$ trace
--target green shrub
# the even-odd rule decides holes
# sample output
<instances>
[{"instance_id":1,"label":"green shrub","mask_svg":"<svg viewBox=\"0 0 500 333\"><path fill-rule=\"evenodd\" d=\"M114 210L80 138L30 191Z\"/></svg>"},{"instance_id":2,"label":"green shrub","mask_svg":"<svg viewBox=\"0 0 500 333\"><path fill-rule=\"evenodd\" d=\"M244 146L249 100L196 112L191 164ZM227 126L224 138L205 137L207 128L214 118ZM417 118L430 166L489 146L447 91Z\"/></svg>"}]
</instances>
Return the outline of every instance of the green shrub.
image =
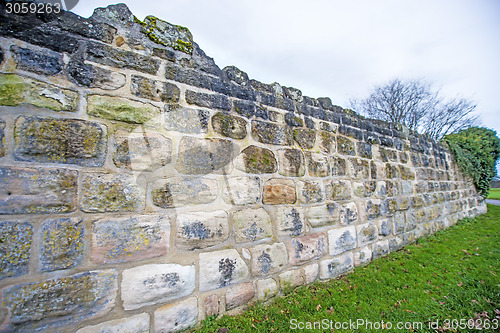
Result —
<instances>
[{"instance_id":1,"label":"green shrub","mask_svg":"<svg viewBox=\"0 0 500 333\"><path fill-rule=\"evenodd\" d=\"M496 174L496 162L500 156L500 139L496 136L496 132L490 129L478 127L472 127L453 134L446 135L442 141L446 142L455 158L456 163L460 166L461 170L472 179L475 186L479 194L486 198L488 194L490 186L490 182Z\"/></svg>"}]
</instances>

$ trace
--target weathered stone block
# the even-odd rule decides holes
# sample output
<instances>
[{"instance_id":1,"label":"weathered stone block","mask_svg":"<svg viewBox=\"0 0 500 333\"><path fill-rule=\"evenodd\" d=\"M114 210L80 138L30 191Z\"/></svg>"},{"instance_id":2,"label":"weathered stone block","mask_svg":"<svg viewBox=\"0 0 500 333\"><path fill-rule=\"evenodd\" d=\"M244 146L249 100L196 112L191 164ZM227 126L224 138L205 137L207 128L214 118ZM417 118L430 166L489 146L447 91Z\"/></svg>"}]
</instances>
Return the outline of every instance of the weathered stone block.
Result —
<instances>
[{"instance_id":1,"label":"weathered stone block","mask_svg":"<svg viewBox=\"0 0 500 333\"><path fill-rule=\"evenodd\" d=\"M354 265L355 267L368 264L371 261L372 257L372 253L371 248L367 246L360 249L354 253Z\"/></svg>"},{"instance_id":2,"label":"weathered stone block","mask_svg":"<svg viewBox=\"0 0 500 333\"><path fill-rule=\"evenodd\" d=\"M401 165L399 165L399 169L401 176L402 179L407 180L415 180L415 173L408 167Z\"/></svg>"},{"instance_id":3,"label":"weathered stone block","mask_svg":"<svg viewBox=\"0 0 500 333\"><path fill-rule=\"evenodd\" d=\"M251 145L241 151L236 160L236 168L242 171L249 173L254 173L258 174L267 173L273 173L277 171L277 164L275 156L273 152L268 149L255 146Z\"/></svg>"},{"instance_id":4,"label":"weathered stone block","mask_svg":"<svg viewBox=\"0 0 500 333\"><path fill-rule=\"evenodd\" d=\"M188 54L192 54L194 46L193 43L193 38L191 32L187 28L180 26L171 24L154 16L147 16L144 21L142 32L147 35L150 39L158 44L163 45Z\"/></svg>"},{"instance_id":5,"label":"weathered stone block","mask_svg":"<svg viewBox=\"0 0 500 333\"><path fill-rule=\"evenodd\" d=\"M358 212L356 204L353 202L350 203L342 204L340 208L340 224L344 225L348 225L353 224L358 220Z\"/></svg>"},{"instance_id":6,"label":"weathered stone block","mask_svg":"<svg viewBox=\"0 0 500 333\"><path fill-rule=\"evenodd\" d=\"M353 256L350 252L349 254L345 254L336 258L332 259L327 259L320 262L320 279L324 280L325 279L331 279L339 276L346 273L354 268L354 263Z\"/></svg>"},{"instance_id":7,"label":"weathered stone block","mask_svg":"<svg viewBox=\"0 0 500 333\"><path fill-rule=\"evenodd\" d=\"M346 176L346 160L340 157L334 156L330 158L331 164L332 176L336 177L337 176Z\"/></svg>"},{"instance_id":8,"label":"weathered stone block","mask_svg":"<svg viewBox=\"0 0 500 333\"><path fill-rule=\"evenodd\" d=\"M339 135L337 136L338 146L338 152L343 155L347 155L352 156L356 155L355 146L354 142L348 138Z\"/></svg>"},{"instance_id":9,"label":"weathered stone block","mask_svg":"<svg viewBox=\"0 0 500 333\"><path fill-rule=\"evenodd\" d=\"M363 158L372 159L372 146L370 143L366 143L360 141L356 143L358 156Z\"/></svg>"},{"instance_id":10,"label":"weathered stone block","mask_svg":"<svg viewBox=\"0 0 500 333\"><path fill-rule=\"evenodd\" d=\"M64 89L42 82L12 74L0 74L0 105L12 106L16 106L24 104L30 104L38 107L50 109L54 111L62 111L75 112L77 107L78 97L78 93L70 90Z\"/></svg>"},{"instance_id":11,"label":"weathered stone block","mask_svg":"<svg viewBox=\"0 0 500 333\"><path fill-rule=\"evenodd\" d=\"M366 181L360 182L353 182L353 186L354 190L353 191L355 196L362 198L369 197L373 195L376 189L377 185L376 181L364 180Z\"/></svg>"},{"instance_id":12,"label":"weathered stone block","mask_svg":"<svg viewBox=\"0 0 500 333\"><path fill-rule=\"evenodd\" d=\"M306 180L304 181L298 181L297 184L298 192L297 192L300 203L318 203L324 201L324 194L323 185L321 181L312 181Z\"/></svg>"},{"instance_id":13,"label":"weathered stone block","mask_svg":"<svg viewBox=\"0 0 500 333\"><path fill-rule=\"evenodd\" d=\"M294 139L299 145L302 149L312 149L315 143L316 139L316 131L308 129L294 129L293 132L293 137Z\"/></svg>"},{"instance_id":14,"label":"weathered stone block","mask_svg":"<svg viewBox=\"0 0 500 333\"><path fill-rule=\"evenodd\" d=\"M220 211L208 212L202 212L179 214L177 218L176 245L178 249L190 251L197 249L201 249L221 244L227 240L229 236L229 229L228 225L227 214L225 211L219 210Z\"/></svg>"},{"instance_id":15,"label":"weathered stone block","mask_svg":"<svg viewBox=\"0 0 500 333\"><path fill-rule=\"evenodd\" d=\"M180 90L175 84L157 81L153 80L140 76L132 75L131 82L131 93L139 97L159 102L174 103L178 103L180 95Z\"/></svg>"},{"instance_id":16,"label":"weathered stone block","mask_svg":"<svg viewBox=\"0 0 500 333\"><path fill-rule=\"evenodd\" d=\"M179 144L179 151L176 166L177 171L187 174L206 174L216 172L230 173L232 169L232 160L238 147L230 141L225 139L210 138L206 139L190 137L183 137Z\"/></svg>"},{"instance_id":17,"label":"weathered stone block","mask_svg":"<svg viewBox=\"0 0 500 333\"><path fill-rule=\"evenodd\" d=\"M375 224L371 223L367 223L360 225L356 226L357 232L357 236L358 246L362 246L377 240L378 236L378 230Z\"/></svg>"},{"instance_id":18,"label":"weathered stone block","mask_svg":"<svg viewBox=\"0 0 500 333\"><path fill-rule=\"evenodd\" d=\"M223 95L202 93L200 92L195 92L188 89L185 94L186 102L189 104L193 104L195 105L212 109L217 109L229 111L231 108L231 104L227 96Z\"/></svg>"},{"instance_id":19,"label":"weathered stone block","mask_svg":"<svg viewBox=\"0 0 500 333\"><path fill-rule=\"evenodd\" d=\"M172 140L158 133L150 132L143 133L137 132L128 133L124 131L118 130L115 134L113 161L116 166L120 168L125 168L136 171L153 171L166 165L171 162L172 144Z\"/></svg>"},{"instance_id":20,"label":"weathered stone block","mask_svg":"<svg viewBox=\"0 0 500 333\"><path fill-rule=\"evenodd\" d=\"M365 211L366 217L368 220L372 220L380 216L382 212L382 205L380 201L381 200L369 200L367 201L366 202Z\"/></svg>"},{"instance_id":21,"label":"weathered stone block","mask_svg":"<svg viewBox=\"0 0 500 333\"><path fill-rule=\"evenodd\" d=\"M327 237L326 233L314 233L316 234L311 234L294 238L289 241L287 245L288 252L289 258L289 263L293 266L300 265L306 262L317 259L321 257L326 254L327 241Z\"/></svg>"},{"instance_id":22,"label":"weathered stone block","mask_svg":"<svg viewBox=\"0 0 500 333\"><path fill-rule=\"evenodd\" d=\"M80 207L83 211L90 212L106 212L129 211L138 211L144 207L145 199L145 194L143 189L138 186L134 177L130 175L124 174L90 173L88 172L83 174L82 185L82 189Z\"/></svg>"},{"instance_id":23,"label":"weathered stone block","mask_svg":"<svg viewBox=\"0 0 500 333\"><path fill-rule=\"evenodd\" d=\"M285 121L288 126L293 127L302 127L303 125L303 121L301 117L296 115L294 112L287 112L285 115Z\"/></svg>"},{"instance_id":24,"label":"weathered stone block","mask_svg":"<svg viewBox=\"0 0 500 333\"><path fill-rule=\"evenodd\" d=\"M308 170L310 177L326 177L330 175L330 167L328 157L324 155L319 153L307 152Z\"/></svg>"},{"instance_id":25,"label":"weathered stone block","mask_svg":"<svg viewBox=\"0 0 500 333\"><path fill-rule=\"evenodd\" d=\"M202 133L206 133L208 128L208 120L210 116L209 112L204 110L200 110L187 108L176 105L167 105L165 112L165 129L169 131L176 131L186 133L195 134Z\"/></svg>"},{"instance_id":26,"label":"weathered stone block","mask_svg":"<svg viewBox=\"0 0 500 333\"><path fill-rule=\"evenodd\" d=\"M328 230L329 247L329 251L330 255L337 255L350 250L354 249L356 246L356 230L355 226L345 227L340 229Z\"/></svg>"},{"instance_id":27,"label":"weathered stone block","mask_svg":"<svg viewBox=\"0 0 500 333\"><path fill-rule=\"evenodd\" d=\"M280 288L284 294L286 294L293 290L295 288L299 286L304 284L304 278L301 273L301 269L293 269L279 274L279 280Z\"/></svg>"},{"instance_id":28,"label":"weathered stone block","mask_svg":"<svg viewBox=\"0 0 500 333\"><path fill-rule=\"evenodd\" d=\"M165 180L159 179L151 185L151 194L154 205L163 208L169 208L178 207L186 205L190 205L208 203L214 201L217 197L218 188L216 179L214 179L199 177L187 176L185 177L173 177Z\"/></svg>"},{"instance_id":29,"label":"weathered stone block","mask_svg":"<svg viewBox=\"0 0 500 333\"><path fill-rule=\"evenodd\" d=\"M228 204L237 205L241 205L254 204L258 202L260 198L260 179L257 177L227 177L224 181L222 195L223 200Z\"/></svg>"},{"instance_id":30,"label":"weathered stone block","mask_svg":"<svg viewBox=\"0 0 500 333\"><path fill-rule=\"evenodd\" d=\"M0 223L0 280L5 278L23 275L28 273L29 267L29 260L32 241L33 228L31 224L26 222L18 222L4 221Z\"/></svg>"},{"instance_id":31,"label":"weathered stone block","mask_svg":"<svg viewBox=\"0 0 500 333\"><path fill-rule=\"evenodd\" d=\"M121 295L123 302L123 306L125 310L132 310L151 305L165 303L169 301L190 295L195 290L196 273L194 265L184 266L176 264L151 264L136 267L124 270L122 274L121 291Z\"/></svg>"},{"instance_id":32,"label":"weathered stone block","mask_svg":"<svg viewBox=\"0 0 500 333\"><path fill-rule=\"evenodd\" d=\"M305 165L304 156L301 150L297 149L284 148L277 151L278 155L279 165L279 174L284 175L282 176L300 177L304 176L305 172Z\"/></svg>"},{"instance_id":33,"label":"weathered stone block","mask_svg":"<svg viewBox=\"0 0 500 333\"><path fill-rule=\"evenodd\" d=\"M75 333L119 333L150 333L150 317L147 313L143 313L134 316L121 319L113 320L101 323L97 325L89 326L80 329Z\"/></svg>"},{"instance_id":34,"label":"weathered stone block","mask_svg":"<svg viewBox=\"0 0 500 333\"><path fill-rule=\"evenodd\" d=\"M168 250L171 220L169 216L147 215L138 216L119 218L101 218L93 220L92 241L92 249L91 258L92 262L101 264L134 261L165 255Z\"/></svg>"},{"instance_id":35,"label":"weathered stone block","mask_svg":"<svg viewBox=\"0 0 500 333\"><path fill-rule=\"evenodd\" d=\"M236 242L239 243L251 242L262 239L272 237L273 234L272 229L272 222L268 213L262 208L248 208L233 213L234 234Z\"/></svg>"},{"instance_id":36,"label":"weathered stone block","mask_svg":"<svg viewBox=\"0 0 500 333\"><path fill-rule=\"evenodd\" d=\"M288 258L286 248L283 243L275 243L270 245L266 244L258 245L250 249L252 259L251 262L252 273L256 275L266 275L276 273L283 270L286 266L288 262Z\"/></svg>"},{"instance_id":37,"label":"weathered stone block","mask_svg":"<svg viewBox=\"0 0 500 333\"><path fill-rule=\"evenodd\" d=\"M154 321L155 333L163 333L183 331L196 325L198 318L198 302L196 297L192 297L183 301L167 305L157 309L154 313Z\"/></svg>"},{"instance_id":38,"label":"weathered stone block","mask_svg":"<svg viewBox=\"0 0 500 333\"><path fill-rule=\"evenodd\" d=\"M223 136L228 137L235 139L244 139L247 135L246 127L247 123L244 118L233 116L229 114L223 112L219 112L212 117L212 126L215 132Z\"/></svg>"},{"instance_id":39,"label":"weathered stone block","mask_svg":"<svg viewBox=\"0 0 500 333\"><path fill-rule=\"evenodd\" d=\"M4 132L6 124L4 123L6 122L0 119L0 157L3 157L5 154L5 136Z\"/></svg>"},{"instance_id":40,"label":"weathered stone block","mask_svg":"<svg viewBox=\"0 0 500 333\"><path fill-rule=\"evenodd\" d=\"M332 181L331 181L326 184L326 196L327 200L346 200L351 198L351 185L349 181L345 181L336 180Z\"/></svg>"},{"instance_id":41,"label":"weathered stone block","mask_svg":"<svg viewBox=\"0 0 500 333\"><path fill-rule=\"evenodd\" d=\"M260 300L266 300L271 298L277 294L278 292L278 287L277 283L274 279L270 278L269 279L259 280L256 282L257 292L257 298Z\"/></svg>"},{"instance_id":42,"label":"weathered stone block","mask_svg":"<svg viewBox=\"0 0 500 333\"><path fill-rule=\"evenodd\" d=\"M309 265L303 267L305 279L305 283L308 284L312 283L313 282L317 279L319 272L319 265L316 263Z\"/></svg>"},{"instance_id":43,"label":"weathered stone block","mask_svg":"<svg viewBox=\"0 0 500 333\"><path fill-rule=\"evenodd\" d=\"M332 133L323 131L319 131L319 147L321 151L322 152L329 155L335 153L337 149L337 141Z\"/></svg>"},{"instance_id":44,"label":"weathered stone block","mask_svg":"<svg viewBox=\"0 0 500 333\"><path fill-rule=\"evenodd\" d=\"M10 312L10 321L9 325L12 331L27 331L42 330L52 326L62 327L76 324L82 321L103 316L114 307L117 294L117 272L113 270L104 270L100 271L91 271L64 277L31 283L14 285L3 289L2 294L3 304Z\"/></svg>"},{"instance_id":45,"label":"weathered stone block","mask_svg":"<svg viewBox=\"0 0 500 333\"><path fill-rule=\"evenodd\" d=\"M80 85L92 88L99 88L105 90L115 90L122 87L126 84L126 77L124 74L88 64L84 63L83 59L76 60L72 59L69 63L67 69L68 74Z\"/></svg>"},{"instance_id":46,"label":"weathered stone block","mask_svg":"<svg viewBox=\"0 0 500 333\"><path fill-rule=\"evenodd\" d=\"M327 226L332 226L338 224L340 220L340 211L337 203L329 203L321 206L315 206L308 208L306 213L307 219L313 228L317 228Z\"/></svg>"},{"instance_id":47,"label":"weathered stone block","mask_svg":"<svg viewBox=\"0 0 500 333\"><path fill-rule=\"evenodd\" d=\"M384 240L378 242L373 245L373 252L372 256L373 260L386 255L389 254L389 242L388 240Z\"/></svg>"},{"instance_id":48,"label":"weathered stone block","mask_svg":"<svg viewBox=\"0 0 500 333\"><path fill-rule=\"evenodd\" d=\"M62 54L50 50L38 51L31 49L20 47L16 45L12 45L10 48L15 58L17 64L16 68L33 72L44 75L54 75L62 71L64 66Z\"/></svg>"},{"instance_id":49,"label":"weathered stone block","mask_svg":"<svg viewBox=\"0 0 500 333\"><path fill-rule=\"evenodd\" d=\"M106 155L106 132L101 124L75 119L64 119L33 117L27 117L19 116L16 121L15 135L16 143L14 153L16 159L24 161L48 163L53 163L74 164L84 166L102 166Z\"/></svg>"},{"instance_id":50,"label":"weathered stone block","mask_svg":"<svg viewBox=\"0 0 500 333\"><path fill-rule=\"evenodd\" d=\"M250 282L241 284L232 286L226 290L226 311L249 303L250 300L254 297L255 293L254 286L253 288L253 283Z\"/></svg>"},{"instance_id":51,"label":"weathered stone block","mask_svg":"<svg viewBox=\"0 0 500 333\"><path fill-rule=\"evenodd\" d=\"M144 103L123 98L117 97L94 95L90 95L87 99L87 113L92 116L106 119L138 124L145 124L149 122L155 125L160 116L160 110L159 108L148 103Z\"/></svg>"},{"instance_id":52,"label":"weathered stone block","mask_svg":"<svg viewBox=\"0 0 500 333\"><path fill-rule=\"evenodd\" d=\"M42 226L42 236L40 260L41 271L45 271L44 272L70 268L79 265L82 260L84 251L84 240L85 232L83 220L78 218L59 218L45 221Z\"/></svg>"},{"instance_id":53,"label":"weathered stone block","mask_svg":"<svg viewBox=\"0 0 500 333\"><path fill-rule=\"evenodd\" d=\"M305 229L304 213L304 209L299 207L279 207L276 211L277 230L279 236L284 236L293 237L298 236L304 233Z\"/></svg>"},{"instance_id":54,"label":"weathered stone block","mask_svg":"<svg viewBox=\"0 0 500 333\"><path fill-rule=\"evenodd\" d=\"M404 242L402 234L401 236L397 236L390 239L389 240L389 249L391 253L400 249L404 246Z\"/></svg>"},{"instance_id":55,"label":"weathered stone block","mask_svg":"<svg viewBox=\"0 0 500 333\"><path fill-rule=\"evenodd\" d=\"M52 213L63 213L73 211L76 204L77 180L77 172L71 170L59 169L26 168L6 167L0 168L0 214Z\"/></svg>"},{"instance_id":56,"label":"weathered stone block","mask_svg":"<svg viewBox=\"0 0 500 333\"><path fill-rule=\"evenodd\" d=\"M205 315L208 316L215 316L219 314L221 300L219 296L214 294L215 295L210 295L205 298L205 302L204 306L205 310Z\"/></svg>"},{"instance_id":57,"label":"weathered stone block","mask_svg":"<svg viewBox=\"0 0 500 333\"><path fill-rule=\"evenodd\" d=\"M291 204L295 203L296 199L296 194L295 185L294 181L290 179L278 178L268 179L264 185L263 196L263 204Z\"/></svg>"},{"instance_id":58,"label":"weathered stone block","mask_svg":"<svg viewBox=\"0 0 500 333\"><path fill-rule=\"evenodd\" d=\"M249 276L249 271L247 266L235 249L230 249L213 252L200 253L199 258L200 273L199 282L199 287L200 291L206 291L225 287L243 282Z\"/></svg>"},{"instance_id":59,"label":"weathered stone block","mask_svg":"<svg viewBox=\"0 0 500 333\"><path fill-rule=\"evenodd\" d=\"M347 174L350 179L365 179L363 180L369 179L370 175L370 169L369 162L365 160L363 160L356 158L349 158L348 163Z\"/></svg>"},{"instance_id":60,"label":"weathered stone block","mask_svg":"<svg viewBox=\"0 0 500 333\"><path fill-rule=\"evenodd\" d=\"M281 145L292 145L293 141L293 136L291 131L289 127L287 126L272 123L259 121L252 121L251 128L252 137L256 140L260 142L268 144Z\"/></svg>"},{"instance_id":61,"label":"weathered stone block","mask_svg":"<svg viewBox=\"0 0 500 333\"><path fill-rule=\"evenodd\" d=\"M236 100L233 102L234 108L234 110L239 114L247 118L250 118L255 114L256 110L256 106L253 102L241 100Z\"/></svg>"},{"instance_id":62,"label":"weathered stone block","mask_svg":"<svg viewBox=\"0 0 500 333\"><path fill-rule=\"evenodd\" d=\"M379 233L379 234L383 236L387 236L391 234L392 232L392 220L388 219L382 219L384 220L380 220L377 222Z\"/></svg>"}]
</instances>

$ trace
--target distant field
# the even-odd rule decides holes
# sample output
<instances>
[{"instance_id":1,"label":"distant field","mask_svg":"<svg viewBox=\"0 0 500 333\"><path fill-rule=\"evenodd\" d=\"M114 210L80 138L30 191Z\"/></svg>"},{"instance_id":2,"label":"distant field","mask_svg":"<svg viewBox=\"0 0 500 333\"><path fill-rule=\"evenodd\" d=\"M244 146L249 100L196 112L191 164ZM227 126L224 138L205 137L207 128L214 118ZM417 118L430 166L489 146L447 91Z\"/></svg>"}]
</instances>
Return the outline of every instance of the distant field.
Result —
<instances>
[{"instance_id":1,"label":"distant field","mask_svg":"<svg viewBox=\"0 0 500 333\"><path fill-rule=\"evenodd\" d=\"M493 199L500 200L500 188L491 188L488 196L487 199Z\"/></svg>"}]
</instances>

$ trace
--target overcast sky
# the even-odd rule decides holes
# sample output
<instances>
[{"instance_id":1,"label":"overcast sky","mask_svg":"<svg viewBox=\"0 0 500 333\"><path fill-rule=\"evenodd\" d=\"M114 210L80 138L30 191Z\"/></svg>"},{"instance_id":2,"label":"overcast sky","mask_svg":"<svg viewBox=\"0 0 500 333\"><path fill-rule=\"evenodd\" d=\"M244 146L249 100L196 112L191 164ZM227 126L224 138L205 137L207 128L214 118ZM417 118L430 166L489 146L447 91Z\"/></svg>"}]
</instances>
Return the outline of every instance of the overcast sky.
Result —
<instances>
[{"instance_id":1,"label":"overcast sky","mask_svg":"<svg viewBox=\"0 0 500 333\"><path fill-rule=\"evenodd\" d=\"M124 0L132 12L141 19L148 15L154 15L171 23L188 27L199 45L222 68L228 65L234 65L247 73L250 77L266 83L278 82L283 85L299 88L306 95L312 97L330 97L335 104L346 107L350 97L365 97L372 87L396 77L431 81L447 95L453 97L458 95L476 100L483 125L500 132L500 0L341 0L312 0L308 1L286 0L177 0L173 1L143 0ZM118 2L105 0L81 0L73 11L84 17L90 16L96 7L102 7Z\"/></svg>"}]
</instances>

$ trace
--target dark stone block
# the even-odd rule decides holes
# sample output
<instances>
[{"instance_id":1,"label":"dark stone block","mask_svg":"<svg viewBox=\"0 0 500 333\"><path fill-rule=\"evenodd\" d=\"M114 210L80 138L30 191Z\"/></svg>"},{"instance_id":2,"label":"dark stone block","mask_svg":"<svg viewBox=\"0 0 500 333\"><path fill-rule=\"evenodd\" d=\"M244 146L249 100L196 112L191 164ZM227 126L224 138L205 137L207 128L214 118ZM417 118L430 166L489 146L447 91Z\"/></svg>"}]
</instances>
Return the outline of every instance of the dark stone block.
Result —
<instances>
[{"instance_id":1,"label":"dark stone block","mask_svg":"<svg viewBox=\"0 0 500 333\"><path fill-rule=\"evenodd\" d=\"M303 120L292 112L288 112L285 116L285 121L288 126L293 127L302 127L303 125Z\"/></svg>"},{"instance_id":2,"label":"dark stone block","mask_svg":"<svg viewBox=\"0 0 500 333\"><path fill-rule=\"evenodd\" d=\"M95 88L100 88L106 90L112 90L117 89L125 85L126 81L126 76L120 73L84 63L83 60L74 60L69 63L67 69L69 76L75 80L79 85Z\"/></svg>"},{"instance_id":3,"label":"dark stone block","mask_svg":"<svg viewBox=\"0 0 500 333\"><path fill-rule=\"evenodd\" d=\"M196 92L189 90L187 90L185 94L186 100L187 103L209 108L224 110L229 111L231 108L231 104L228 97L223 95L211 94Z\"/></svg>"},{"instance_id":4,"label":"dark stone block","mask_svg":"<svg viewBox=\"0 0 500 333\"><path fill-rule=\"evenodd\" d=\"M258 121L252 121L252 137L256 140L263 143L267 143L277 145L291 145L293 142L293 136L289 127L281 125L266 122Z\"/></svg>"},{"instance_id":5,"label":"dark stone block","mask_svg":"<svg viewBox=\"0 0 500 333\"><path fill-rule=\"evenodd\" d=\"M345 137L341 136L337 136L338 151L340 154L353 156L356 155L355 146L354 142L351 140Z\"/></svg>"},{"instance_id":6,"label":"dark stone block","mask_svg":"<svg viewBox=\"0 0 500 333\"><path fill-rule=\"evenodd\" d=\"M329 111L328 111L326 112L325 113L325 120L333 123L340 124L341 122L341 116L337 113Z\"/></svg>"},{"instance_id":7,"label":"dark stone block","mask_svg":"<svg viewBox=\"0 0 500 333\"><path fill-rule=\"evenodd\" d=\"M240 86L233 84L231 84L231 96L241 99L246 100L255 101L256 99L256 95L254 91L252 89Z\"/></svg>"},{"instance_id":8,"label":"dark stone block","mask_svg":"<svg viewBox=\"0 0 500 333\"><path fill-rule=\"evenodd\" d=\"M389 137L385 136L380 136L380 141L382 146L391 147L395 146L394 145L393 139Z\"/></svg>"},{"instance_id":9,"label":"dark stone block","mask_svg":"<svg viewBox=\"0 0 500 333\"><path fill-rule=\"evenodd\" d=\"M236 83L239 85L244 85L242 86L250 85L248 74L234 66L227 66L222 70L227 78L227 79Z\"/></svg>"},{"instance_id":10,"label":"dark stone block","mask_svg":"<svg viewBox=\"0 0 500 333\"><path fill-rule=\"evenodd\" d=\"M265 107L258 105L256 108L255 116L264 120L268 120L269 119L269 115L267 110Z\"/></svg>"},{"instance_id":11,"label":"dark stone block","mask_svg":"<svg viewBox=\"0 0 500 333\"><path fill-rule=\"evenodd\" d=\"M60 72L64 66L62 54L47 50L44 52L37 51L13 45L11 49L16 59L17 64L17 68L41 74L50 75L54 75Z\"/></svg>"},{"instance_id":12,"label":"dark stone block","mask_svg":"<svg viewBox=\"0 0 500 333\"><path fill-rule=\"evenodd\" d=\"M19 222L1 221L0 224L0 233L1 237L0 248L0 280L5 278L23 275L28 273L30 252L32 241L33 228L31 224Z\"/></svg>"},{"instance_id":13,"label":"dark stone block","mask_svg":"<svg viewBox=\"0 0 500 333\"><path fill-rule=\"evenodd\" d=\"M247 118L251 118L255 113L256 109L255 103L246 101L239 100L235 100L233 103L234 109L237 113Z\"/></svg>"},{"instance_id":14,"label":"dark stone block","mask_svg":"<svg viewBox=\"0 0 500 333\"><path fill-rule=\"evenodd\" d=\"M333 109L333 105L331 99L328 97L321 97L317 99L319 103L319 104L323 109L327 110L331 110Z\"/></svg>"},{"instance_id":15,"label":"dark stone block","mask_svg":"<svg viewBox=\"0 0 500 333\"><path fill-rule=\"evenodd\" d=\"M296 129L293 131L293 135L294 139L299 145L302 149L310 149L313 147L316 140L316 131L312 130L304 129Z\"/></svg>"},{"instance_id":16,"label":"dark stone block","mask_svg":"<svg viewBox=\"0 0 500 333\"><path fill-rule=\"evenodd\" d=\"M351 127L343 125L340 125L339 128L339 133L340 133L346 136L353 138L357 140L363 140L363 133L361 130Z\"/></svg>"},{"instance_id":17,"label":"dark stone block","mask_svg":"<svg viewBox=\"0 0 500 333\"><path fill-rule=\"evenodd\" d=\"M311 129L315 129L316 127L315 122L310 118L306 116L304 116L304 121L307 128Z\"/></svg>"},{"instance_id":18,"label":"dark stone block","mask_svg":"<svg viewBox=\"0 0 500 333\"><path fill-rule=\"evenodd\" d=\"M160 58L165 59L170 61L175 62L176 58L175 56L175 52L171 50L167 49L159 48L154 48L153 51L153 55Z\"/></svg>"},{"instance_id":19,"label":"dark stone block","mask_svg":"<svg viewBox=\"0 0 500 333\"><path fill-rule=\"evenodd\" d=\"M363 158L372 159L372 153L371 144L362 142L357 142L357 151L359 156Z\"/></svg>"},{"instance_id":20,"label":"dark stone block","mask_svg":"<svg viewBox=\"0 0 500 333\"><path fill-rule=\"evenodd\" d=\"M112 42L117 30L113 27L105 23L97 22L91 18L87 19L79 16L71 12L64 12L59 16L51 24L56 26L63 30L85 37L98 40L106 43L110 43Z\"/></svg>"}]
</instances>

